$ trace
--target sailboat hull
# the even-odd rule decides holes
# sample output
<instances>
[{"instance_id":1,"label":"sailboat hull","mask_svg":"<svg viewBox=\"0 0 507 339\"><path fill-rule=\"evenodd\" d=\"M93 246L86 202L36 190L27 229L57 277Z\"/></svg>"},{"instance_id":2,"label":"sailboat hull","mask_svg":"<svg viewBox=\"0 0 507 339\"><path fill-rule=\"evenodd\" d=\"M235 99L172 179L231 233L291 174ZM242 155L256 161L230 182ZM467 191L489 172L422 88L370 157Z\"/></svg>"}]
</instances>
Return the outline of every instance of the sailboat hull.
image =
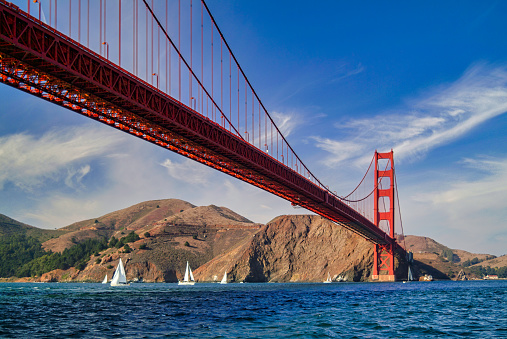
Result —
<instances>
[{"instance_id":1,"label":"sailboat hull","mask_svg":"<svg viewBox=\"0 0 507 339\"><path fill-rule=\"evenodd\" d=\"M178 285L193 285L196 283L193 281L180 281L179 280Z\"/></svg>"}]
</instances>

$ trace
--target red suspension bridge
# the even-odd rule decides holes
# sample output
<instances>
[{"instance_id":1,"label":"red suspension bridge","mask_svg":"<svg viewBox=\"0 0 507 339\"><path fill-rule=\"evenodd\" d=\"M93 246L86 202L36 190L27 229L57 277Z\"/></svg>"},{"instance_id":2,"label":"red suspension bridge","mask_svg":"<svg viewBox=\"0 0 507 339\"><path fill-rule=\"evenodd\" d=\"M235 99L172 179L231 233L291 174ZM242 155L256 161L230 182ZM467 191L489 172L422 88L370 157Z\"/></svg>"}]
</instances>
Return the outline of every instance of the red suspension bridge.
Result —
<instances>
[{"instance_id":1,"label":"red suspension bridge","mask_svg":"<svg viewBox=\"0 0 507 339\"><path fill-rule=\"evenodd\" d=\"M397 245L394 225L402 226L399 212L392 152L376 153L365 177L352 193L346 196L339 196L318 180L294 151L255 91L225 39L205 2L196 0L169 0L165 1L139 0L124 1L120 0L28 0L19 6L0 0L0 82L26 92L185 156L265 190L327 218L375 243L373 279L394 280L394 252Z\"/></svg>"}]
</instances>

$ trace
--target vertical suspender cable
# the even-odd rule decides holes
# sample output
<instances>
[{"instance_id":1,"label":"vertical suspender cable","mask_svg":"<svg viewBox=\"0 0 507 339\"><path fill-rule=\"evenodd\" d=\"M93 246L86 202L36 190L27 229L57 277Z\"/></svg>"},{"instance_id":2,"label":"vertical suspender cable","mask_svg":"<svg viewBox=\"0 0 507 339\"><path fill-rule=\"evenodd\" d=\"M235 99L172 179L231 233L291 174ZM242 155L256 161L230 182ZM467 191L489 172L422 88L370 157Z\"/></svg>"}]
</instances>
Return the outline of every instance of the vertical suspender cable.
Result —
<instances>
[{"instance_id":1,"label":"vertical suspender cable","mask_svg":"<svg viewBox=\"0 0 507 339\"><path fill-rule=\"evenodd\" d=\"M238 123L237 128L238 126L238 130L240 130L240 80L239 73L240 75L239 69L238 67L237 72L237 90L238 94L237 99L237 107ZM241 135L240 136L241 138Z\"/></svg>"},{"instance_id":2,"label":"vertical suspender cable","mask_svg":"<svg viewBox=\"0 0 507 339\"><path fill-rule=\"evenodd\" d=\"M191 70L193 66L193 52L192 29L192 0L190 0L190 60L189 79L189 97L190 107L192 107L192 97L193 99L192 92L192 77Z\"/></svg>"},{"instance_id":3,"label":"vertical suspender cable","mask_svg":"<svg viewBox=\"0 0 507 339\"><path fill-rule=\"evenodd\" d=\"M169 43L166 38L165 41L165 89L167 94L171 95L171 91L169 88L170 81L169 80L169 72L168 68L167 61L169 58L169 53L168 51ZM167 24L167 18L169 15L168 5L168 1L166 0L165 5L165 28L168 29Z\"/></svg>"},{"instance_id":4,"label":"vertical suspender cable","mask_svg":"<svg viewBox=\"0 0 507 339\"><path fill-rule=\"evenodd\" d=\"M146 27L145 32L146 37L145 40L145 62L144 60L145 66L145 80L148 81L148 40L148 12L149 11L145 10L146 12L145 29Z\"/></svg>"},{"instance_id":5,"label":"vertical suspender cable","mask_svg":"<svg viewBox=\"0 0 507 339\"><path fill-rule=\"evenodd\" d=\"M255 103L253 93L252 96L252 145L255 145L255 124L254 117L255 113L254 106Z\"/></svg>"},{"instance_id":6,"label":"vertical suspender cable","mask_svg":"<svg viewBox=\"0 0 507 339\"><path fill-rule=\"evenodd\" d=\"M160 66L160 29L161 28L157 27L157 89L159 86Z\"/></svg>"},{"instance_id":7,"label":"vertical suspender cable","mask_svg":"<svg viewBox=\"0 0 507 339\"><path fill-rule=\"evenodd\" d=\"M133 32L132 39L132 46L133 44L132 53L132 71L137 77L136 68L136 34L137 26L136 21L137 1L138 0L133 0L133 18L132 25L133 29L132 34Z\"/></svg>"},{"instance_id":8,"label":"vertical suspender cable","mask_svg":"<svg viewBox=\"0 0 507 339\"><path fill-rule=\"evenodd\" d=\"M220 40L220 66L221 78L220 76L221 83L221 87L220 94L221 96L220 107L223 112L223 63L222 40ZM225 120L223 116L221 116L221 119L222 127L225 127L224 120Z\"/></svg>"},{"instance_id":9,"label":"vertical suspender cable","mask_svg":"<svg viewBox=\"0 0 507 339\"><path fill-rule=\"evenodd\" d=\"M153 85L153 78L154 70L153 72L154 62L154 55L153 51L154 47L154 42L153 23L153 15L150 16L151 22L151 66L150 70L151 70L149 78L152 85ZM154 8L154 1L152 0L151 5L152 8Z\"/></svg>"},{"instance_id":10,"label":"vertical suspender cable","mask_svg":"<svg viewBox=\"0 0 507 339\"><path fill-rule=\"evenodd\" d=\"M213 34L213 26L211 26L211 96L214 100L214 56ZM211 118L214 122L214 108L212 105L211 112Z\"/></svg>"},{"instance_id":11,"label":"vertical suspender cable","mask_svg":"<svg viewBox=\"0 0 507 339\"><path fill-rule=\"evenodd\" d=\"M203 6L201 2L201 81L204 85L204 78L203 59L204 52L203 47L204 49L204 44L203 39L204 41L203 34ZM201 114L205 113L204 112L204 92L202 88L201 89Z\"/></svg>"},{"instance_id":12,"label":"vertical suspender cable","mask_svg":"<svg viewBox=\"0 0 507 339\"><path fill-rule=\"evenodd\" d=\"M231 57L229 53L229 90L230 94L229 111L229 120L231 123L229 124L229 131L233 130L231 125L232 121L232 72Z\"/></svg>"},{"instance_id":13,"label":"vertical suspender cable","mask_svg":"<svg viewBox=\"0 0 507 339\"><path fill-rule=\"evenodd\" d=\"M248 124L247 107L247 85L245 81L245 130L246 138L247 142L249 142L248 129Z\"/></svg>"},{"instance_id":14,"label":"vertical suspender cable","mask_svg":"<svg viewBox=\"0 0 507 339\"><path fill-rule=\"evenodd\" d=\"M181 51L181 0L178 0L178 50ZM181 58L179 55L178 60L178 67L179 85L179 100L181 103Z\"/></svg>"},{"instance_id":15,"label":"vertical suspender cable","mask_svg":"<svg viewBox=\"0 0 507 339\"><path fill-rule=\"evenodd\" d=\"M99 46L100 44L99 51L99 52L102 57L102 24L103 18L102 11L103 7L102 4L102 0L100 0L99 5L99 18L100 16L99 23Z\"/></svg>"},{"instance_id":16,"label":"vertical suspender cable","mask_svg":"<svg viewBox=\"0 0 507 339\"><path fill-rule=\"evenodd\" d=\"M87 46L89 49L89 31L90 25L89 8L89 1L91 0L87 0Z\"/></svg>"},{"instance_id":17,"label":"vertical suspender cable","mask_svg":"<svg viewBox=\"0 0 507 339\"><path fill-rule=\"evenodd\" d=\"M118 63L121 68L121 0L119 0L119 53L119 61Z\"/></svg>"},{"instance_id":18,"label":"vertical suspender cable","mask_svg":"<svg viewBox=\"0 0 507 339\"><path fill-rule=\"evenodd\" d=\"M106 30L107 16L106 12L107 10L107 2L108 1L104 0L104 28L103 32L104 36L103 37L103 42L107 42L107 34Z\"/></svg>"},{"instance_id":19,"label":"vertical suspender cable","mask_svg":"<svg viewBox=\"0 0 507 339\"><path fill-rule=\"evenodd\" d=\"M78 40L81 44L81 0L79 0L78 3Z\"/></svg>"}]
</instances>

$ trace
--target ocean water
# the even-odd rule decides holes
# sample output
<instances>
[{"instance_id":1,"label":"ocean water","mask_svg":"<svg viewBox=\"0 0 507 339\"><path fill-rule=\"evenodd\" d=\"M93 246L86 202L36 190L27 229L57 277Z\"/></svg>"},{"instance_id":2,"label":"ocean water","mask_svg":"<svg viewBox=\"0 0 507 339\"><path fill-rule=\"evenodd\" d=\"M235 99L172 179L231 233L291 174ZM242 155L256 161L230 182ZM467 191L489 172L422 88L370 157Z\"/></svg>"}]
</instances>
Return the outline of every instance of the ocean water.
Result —
<instances>
[{"instance_id":1,"label":"ocean water","mask_svg":"<svg viewBox=\"0 0 507 339\"><path fill-rule=\"evenodd\" d=\"M175 284L133 284L127 287L111 287L107 285L88 283L0 283L0 337L4 338L109 338L113 337L130 338L184 337L199 338L322 338L330 337L351 338L507 338L507 281L477 281L457 282L378 283L344 283L322 284L289 283L265 284L197 284L193 286L179 286Z\"/></svg>"}]
</instances>

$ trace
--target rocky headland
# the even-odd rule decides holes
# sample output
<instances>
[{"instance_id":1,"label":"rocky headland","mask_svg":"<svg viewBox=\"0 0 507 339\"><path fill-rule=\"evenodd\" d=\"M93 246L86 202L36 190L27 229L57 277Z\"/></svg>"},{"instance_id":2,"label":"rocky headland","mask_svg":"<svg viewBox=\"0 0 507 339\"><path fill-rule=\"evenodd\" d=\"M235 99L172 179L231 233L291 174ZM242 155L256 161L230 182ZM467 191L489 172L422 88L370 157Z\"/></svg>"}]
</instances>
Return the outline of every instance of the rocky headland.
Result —
<instances>
[{"instance_id":1,"label":"rocky headland","mask_svg":"<svg viewBox=\"0 0 507 339\"><path fill-rule=\"evenodd\" d=\"M113 237L119 239L133 232L138 236L125 247L109 247L93 254L79 268L56 269L34 277L9 278L10 281L25 281L60 282L81 281L100 282L106 274L110 279L120 258L126 266L127 279L134 281L155 282L176 282L182 278L187 260L194 271L197 282L213 282L219 280L227 271L229 281L240 282L321 282L330 274L333 281L366 281L370 280L373 258L373 245L359 236L322 217L314 215L286 215L277 217L265 225L255 223L224 207L211 206L195 206L178 198L145 202L93 219L78 222L55 231L44 230L23 224L4 216L0 218L0 235L25 234L41 240L43 249L48 252L61 253L89 239L104 239L109 242ZM460 262L478 255L455 249L450 260L442 260L442 254L447 248L428 238L408 236L403 239L407 249L413 251L416 261L414 268L415 275L431 274L438 279L448 279L461 270ZM405 257L398 254L396 259L397 277L406 277ZM494 258L486 255L480 256L484 260Z\"/></svg>"}]
</instances>

